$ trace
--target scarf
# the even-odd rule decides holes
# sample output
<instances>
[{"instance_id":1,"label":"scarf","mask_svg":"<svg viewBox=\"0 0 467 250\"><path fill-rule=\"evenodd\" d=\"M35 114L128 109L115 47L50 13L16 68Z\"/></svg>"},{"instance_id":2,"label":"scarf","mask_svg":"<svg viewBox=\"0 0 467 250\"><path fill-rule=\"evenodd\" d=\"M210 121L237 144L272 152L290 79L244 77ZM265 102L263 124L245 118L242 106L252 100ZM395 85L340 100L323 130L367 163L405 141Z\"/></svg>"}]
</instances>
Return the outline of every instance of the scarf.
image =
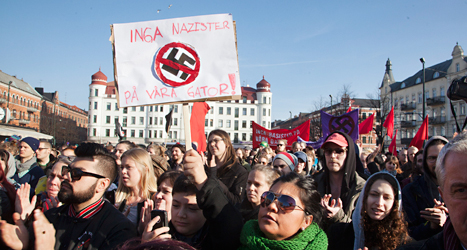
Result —
<instances>
[{"instance_id":1,"label":"scarf","mask_svg":"<svg viewBox=\"0 0 467 250\"><path fill-rule=\"evenodd\" d=\"M313 250L327 249L328 245L328 240L324 231L314 222L303 231L299 233L289 240L284 240L280 241L267 239L264 234L260 229L257 220L251 220L246 222L241 233L240 239L242 246L239 248L244 250L249 249L280 249L289 250L296 249L315 249Z\"/></svg>"},{"instance_id":2,"label":"scarf","mask_svg":"<svg viewBox=\"0 0 467 250\"><path fill-rule=\"evenodd\" d=\"M443 230L444 245L444 249L449 250L453 250L462 249L460 240L459 239L455 232L452 224L449 218L448 218L444 225Z\"/></svg>"}]
</instances>

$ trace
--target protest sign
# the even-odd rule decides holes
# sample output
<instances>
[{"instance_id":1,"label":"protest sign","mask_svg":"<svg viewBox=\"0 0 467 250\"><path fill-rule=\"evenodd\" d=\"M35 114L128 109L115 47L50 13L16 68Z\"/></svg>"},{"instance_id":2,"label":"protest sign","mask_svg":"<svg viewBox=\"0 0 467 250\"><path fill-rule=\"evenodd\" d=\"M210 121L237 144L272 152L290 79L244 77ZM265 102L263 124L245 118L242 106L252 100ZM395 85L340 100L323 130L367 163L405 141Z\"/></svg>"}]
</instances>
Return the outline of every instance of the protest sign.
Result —
<instances>
[{"instance_id":1,"label":"protest sign","mask_svg":"<svg viewBox=\"0 0 467 250\"><path fill-rule=\"evenodd\" d=\"M310 120L309 120L290 130L286 129L281 129L269 130L265 128L254 122L252 122L253 134L253 148L259 147L259 145L262 141L266 141L270 146L275 147L280 139L287 139L287 145L290 145L297 140L298 135L302 138L309 138L310 130Z\"/></svg>"},{"instance_id":2,"label":"protest sign","mask_svg":"<svg viewBox=\"0 0 467 250\"><path fill-rule=\"evenodd\" d=\"M189 102L211 100L240 99L241 93L235 37L235 28L231 14L218 14L214 15L199 16L122 24L113 24L111 40L113 44L114 54L114 66L115 80L117 84L119 107L148 105L164 103Z\"/></svg>"}]
</instances>

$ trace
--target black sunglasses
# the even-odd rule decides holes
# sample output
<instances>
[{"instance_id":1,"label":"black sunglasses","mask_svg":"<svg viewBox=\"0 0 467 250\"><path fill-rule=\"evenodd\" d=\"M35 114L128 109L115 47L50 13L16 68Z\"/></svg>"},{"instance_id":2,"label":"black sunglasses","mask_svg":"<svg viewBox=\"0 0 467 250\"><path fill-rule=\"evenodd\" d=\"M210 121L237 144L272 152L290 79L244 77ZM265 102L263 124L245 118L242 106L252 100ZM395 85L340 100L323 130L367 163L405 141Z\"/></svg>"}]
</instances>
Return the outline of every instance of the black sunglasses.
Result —
<instances>
[{"instance_id":1,"label":"black sunglasses","mask_svg":"<svg viewBox=\"0 0 467 250\"><path fill-rule=\"evenodd\" d=\"M81 169L75 168L70 168L69 166L65 165L62 168L62 176L66 176L69 172L71 177L71 178L73 181L77 181L81 179L82 176L90 176L98 178L106 178L106 177L96 174L82 171Z\"/></svg>"},{"instance_id":2,"label":"black sunglasses","mask_svg":"<svg viewBox=\"0 0 467 250\"><path fill-rule=\"evenodd\" d=\"M262 207L266 207L268 206L277 199L279 207L279 209L285 212L285 213L289 213L293 211L297 207L304 211L306 213L305 214L309 215L309 213L304 210L304 209L297 205L295 199L290 196L281 194L276 194L272 192L268 191L267 191L262 194L261 199L261 205Z\"/></svg>"},{"instance_id":3,"label":"black sunglasses","mask_svg":"<svg viewBox=\"0 0 467 250\"><path fill-rule=\"evenodd\" d=\"M328 155L332 155L334 153L337 155L341 155L348 150L346 149L348 148L339 148L333 149L329 148L325 148L324 151L325 154Z\"/></svg>"}]
</instances>

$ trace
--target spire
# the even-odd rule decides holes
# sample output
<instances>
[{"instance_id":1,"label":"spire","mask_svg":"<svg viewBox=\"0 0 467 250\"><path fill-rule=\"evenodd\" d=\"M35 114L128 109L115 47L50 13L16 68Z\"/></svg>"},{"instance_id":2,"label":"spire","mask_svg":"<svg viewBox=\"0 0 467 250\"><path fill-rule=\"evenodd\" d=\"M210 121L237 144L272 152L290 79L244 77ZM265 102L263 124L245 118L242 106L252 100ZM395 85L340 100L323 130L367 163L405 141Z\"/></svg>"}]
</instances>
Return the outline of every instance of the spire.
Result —
<instances>
[{"instance_id":1,"label":"spire","mask_svg":"<svg viewBox=\"0 0 467 250\"><path fill-rule=\"evenodd\" d=\"M383 79L381 86L382 87L386 82L389 85L395 82L395 80L392 71L392 65L390 60L389 57L386 63L386 68Z\"/></svg>"},{"instance_id":2,"label":"spire","mask_svg":"<svg viewBox=\"0 0 467 250\"><path fill-rule=\"evenodd\" d=\"M463 59L464 53L464 52L461 46L460 47L456 41L456 45L453 50L452 54L451 54L453 58L460 57L462 57Z\"/></svg>"}]
</instances>

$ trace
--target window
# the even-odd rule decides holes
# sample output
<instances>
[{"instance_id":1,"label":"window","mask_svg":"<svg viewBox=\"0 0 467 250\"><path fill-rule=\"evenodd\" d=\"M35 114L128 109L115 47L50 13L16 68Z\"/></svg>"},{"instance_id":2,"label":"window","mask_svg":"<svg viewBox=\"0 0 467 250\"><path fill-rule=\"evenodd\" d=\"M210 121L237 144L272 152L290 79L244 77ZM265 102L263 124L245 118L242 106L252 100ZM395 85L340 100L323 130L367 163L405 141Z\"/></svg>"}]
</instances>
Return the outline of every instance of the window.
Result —
<instances>
[{"instance_id":1,"label":"window","mask_svg":"<svg viewBox=\"0 0 467 250\"><path fill-rule=\"evenodd\" d=\"M96 136L97 132L96 128L93 128L93 136Z\"/></svg>"},{"instance_id":2,"label":"window","mask_svg":"<svg viewBox=\"0 0 467 250\"><path fill-rule=\"evenodd\" d=\"M132 125L136 124L136 119L133 115L133 117L131 117L131 124L134 124Z\"/></svg>"},{"instance_id":3,"label":"window","mask_svg":"<svg viewBox=\"0 0 467 250\"><path fill-rule=\"evenodd\" d=\"M93 118L93 123L97 123L97 115L94 115ZM20 118L21 118L21 117L20 116Z\"/></svg>"},{"instance_id":4,"label":"window","mask_svg":"<svg viewBox=\"0 0 467 250\"><path fill-rule=\"evenodd\" d=\"M227 120L226 124L226 128L231 128L231 120Z\"/></svg>"},{"instance_id":5,"label":"window","mask_svg":"<svg viewBox=\"0 0 467 250\"><path fill-rule=\"evenodd\" d=\"M178 105L174 105L174 113L178 113ZM176 138L176 137L175 136L175 138Z\"/></svg>"},{"instance_id":6,"label":"window","mask_svg":"<svg viewBox=\"0 0 467 250\"><path fill-rule=\"evenodd\" d=\"M439 77L439 72L434 72L433 77L435 79Z\"/></svg>"},{"instance_id":7,"label":"window","mask_svg":"<svg viewBox=\"0 0 467 250\"><path fill-rule=\"evenodd\" d=\"M143 138L144 136L144 130L139 130L139 138Z\"/></svg>"},{"instance_id":8,"label":"window","mask_svg":"<svg viewBox=\"0 0 467 250\"><path fill-rule=\"evenodd\" d=\"M264 127L266 127L266 122L264 120L262 123L263 128Z\"/></svg>"},{"instance_id":9,"label":"window","mask_svg":"<svg viewBox=\"0 0 467 250\"><path fill-rule=\"evenodd\" d=\"M404 88L405 88L405 82L402 82L401 85L401 89Z\"/></svg>"},{"instance_id":10,"label":"window","mask_svg":"<svg viewBox=\"0 0 467 250\"><path fill-rule=\"evenodd\" d=\"M131 107L131 111L136 111L136 107Z\"/></svg>"},{"instance_id":11,"label":"window","mask_svg":"<svg viewBox=\"0 0 467 250\"><path fill-rule=\"evenodd\" d=\"M127 117L124 116L123 119L122 126L125 127L127 126Z\"/></svg>"},{"instance_id":12,"label":"window","mask_svg":"<svg viewBox=\"0 0 467 250\"><path fill-rule=\"evenodd\" d=\"M174 139L177 139L177 131L172 132L174 133Z\"/></svg>"},{"instance_id":13,"label":"window","mask_svg":"<svg viewBox=\"0 0 467 250\"><path fill-rule=\"evenodd\" d=\"M106 116L106 124L110 124L111 118L110 116Z\"/></svg>"},{"instance_id":14,"label":"window","mask_svg":"<svg viewBox=\"0 0 467 250\"><path fill-rule=\"evenodd\" d=\"M208 125L208 119L205 119L205 127L209 126Z\"/></svg>"},{"instance_id":15,"label":"window","mask_svg":"<svg viewBox=\"0 0 467 250\"><path fill-rule=\"evenodd\" d=\"M269 120L268 125L268 129L272 128L271 127L271 122Z\"/></svg>"},{"instance_id":16,"label":"window","mask_svg":"<svg viewBox=\"0 0 467 250\"><path fill-rule=\"evenodd\" d=\"M234 117L237 118L239 117L239 108L235 108L235 113Z\"/></svg>"},{"instance_id":17,"label":"window","mask_svg":"<svg viewBox=\"0 0 467 250\"><path fill-rule=\"evenodd\" d=\"M139 125L144 125L144 117L140 117L139 120Z\"/></svg>"},{"instance_id":18,"label":"window","mask_svg":"<svg viewBox=\"0 0 467 250\"><path fill-rule=\"evenodd\" d=\"M141 112L145 111L144 110L144 106L141 106L140 109Z\"/></svg>"},{"instance_id":19,"label":"window","mask_svg":"<svg viewBox=\"0 0 467 250\"><path fill-rule=\"evenodd\" d=\"M152 136L152 131L150 129L148 132L148 138L151 138Z\"/></svg>"},{"instance_id":20,"label":"window","mask_svg":"<svg viewBox=\"0 0 467 250\"><path fill-rule=\"evenodd\" d=\"M156 106L158 105L154 106L154 111L157 112L158 112L158 106Z\"/></svg>"},{"instance_id":21,"label":"window","mask_svg":"<svg viewBox=\"0 0 467 250\"><path fill-rule=\"evenodd\" d=\"M246 141L246 133L242 133L242 141Z\"/></svg>"},{"instance_id":22,"label":"window","mask_svg":"<svg viewBox=\"0 0 467 250\"><path fill-rule=\"evenodd\" d=\"M158 117L154 117L154 125L158 125Z\"/></svg>"},{"instance_id":23,"label":"window","mask_svg":"<svg viewBox=\"0 0 467 250\"><path fill-rule=\"evenodd\" d=\"M161 130L159 130L159 138L163 138L163 131Z\"/></svg>"},{"instance_id":24,"label":"window","mask_svg":"<svg viewBox=\"0 0 467 250\"><path fill-rule=\"evenodd\" d=\"M263 102L265 105L266 101L266 97L263 97Z\"/></svg>"},{"instance_id":25,"label":"window","mask_svg":"<svg viewBox=\"0 0 467 250\"><path fill-rule=\"evenodd\" d=\"M231 115L231 107L227 107L227 115Z\"/></svg>"},{"instance_id":26,"label":"window","mask_svg":"<svg viewBox=\"0 0 467 250\"><path fill-rule=\"evenodd\" d=\"M421 79L419 76L416 80L415 84L417 84L421 83Z\"/></svg>"},{"instance_id":27,"label":"window","mask_svg":"<svg viewBox=\"0 0 467 250\"><path fill-rule=\"evenodd\" d=\"M253 116L255 115L255 110L256 109L252 108L250 110L250 115Z\"/></svg>"},{"instance_id":28,"label":"window","mask_svg":"<svg viewBox=\"0 0 467 250\"><path fill-rule=\"evenodd\" d=\"M271 109L268 109L268 116L271 116Z\"/></svg>"},{"instance_id":29,"label":"window","mask_svg":"<svg viewBox=\"0 0 467 250\"><path fill-rule=\"evenodd\" d=\"M223 127L223 121L224 120L220 119L218 121L218 127L221 128Z\"/></svg>"},{"instance_id":30,"label":"window","mask_svg":"<svg viewBox=\"0 0 467 250\"><path fill-rule=\"evenodd\" d=\"M460 70L460 64L458 63L456 63L456 72L459 72Z\"/></svg>"},{"instance_id":31,"label":"window","mask_svg":"<svg viewBox=\"0 0 467 250\"><path fill-rule=\"evenodd\" d=\"M210 114L214 114L214 108L212 105L210 108Z\"/></svg>"},{"instance_id":32,"label":"window","mask_svg":"<svg viewBox=\"0 0 467 250\"><path fill-rule=\"evenodd\" d=\"M271 97L269 97L269 104L271 104Z\"/></svg>"},{"instance_id":33,"label":"window","mask_svg":"<svg viewBox=\"0 0 467 250\"><path fill-rule=\"evenodd\" d=\"M416 99L415 94L414 92L412 95L412 103L415 103Z\"/></svg>"},{"instance_id":34,"label":"window","mask_svg":"<svg viewBox=\"0 0 467 250\"><path fill-rule=\"evenodd\" d=\"M245 116L247 115L247 108L243 108L242 111L242 115Z\"/></svg>"},{"instance_id":35,"label":"window","mask_svg":"<svg viewBox=\"0 0 467 250\"><path fill-rule=\"evenodd\" d=\"M160 107L160 112L163 112L163 106Z\"/></svg>"},{"instance_id":36,"label":"window","mask_svg":"<svg viewBox=\"0 0 467 250\"><path fill-rule=\"evenodd\" d=\"M128 109L126 108L127 107L123 108L123 114L127 114L128 113Z\"/></svg>"},{"instance_id":37,"label":"window","mask_svg":"<svg viewBox=\"0 0 467 250\"><path fill-rule=\"evenodd\" d=\"M267 109L263 108L263 116L266 116L266 110Z\"/></svg>"},{"instance_id":38,"label":"window","mask_svg":"<svg viewBox=\"0 0 467 250\"><path fill-rule=\"evenodd\" d=\"M236 120L234 122L234 130L238 130L239 126L239 122L240 121Z\"/></svg>"},{"instance_id":39,"label":"window","mask_svg":"<svg viewBox=\"0 0 467 250\"><path fill-rule=\"evenodd\" d=\"M168 136L168 138L172 139L172 131L169 131Z\"/></svg>"},{"instance_id":40,"label":"window","mask_svg":"<svg viewBox=\"0 0 467 250\"><path fill-rule=\"evenodd\" d=\"M98 107L98 103L96 102L94 102L94 109L96 109L97 111Z\"/></svg>"},{"instance_id":41,"label":"window","mask_svg":"<svg viewBox=\"0 0 467 250\"><path fill-rule=\"evenodd\" d=\"M445 96L445 88L444 87L440 87L440 96Z\"/></svg>"},{"instance_id":42,"label":"window","mask_svg":"<svg viewBox=\"0 0 467 250\"><path fill-rule=\"evenodd\" d=\"M433 89L432 91L433 95L432 95L434 99L437 95L436 94L436 89Z\"/></svg>"},{"instance_id":43,"label":"window","mask_svg":"<svg viewBox=\"0 0 467 250\"><path fill-rule=\"evenodd\" d=\"M247 128L247 122L248 121L244 120L242 122L242 128Z\"/></svg>"},{"instance_id":44,"label":"window","mask_svg":"<svg viewBox=\"0 0 467 250\"><path fill-rule=\"evenodd\" d=\"M152 125L152 122L153 118L151 117L149 117L149 125Z\"/></svg>"},{"instance_id":45,"label":"window","mask_svg":"<svg viewBox=\"0 0 467 250\"><path fill-rule=\"evenodd\" d=\"M234 133L234 143L238 143L238 133Z\"/></svg>"},{"instance_id":46,"label":"window","mask_svg":"<svg viewBox=\"0 0 467 250\"><path fill-rule=\"evenodd\" d=\"M152 112L153 110L153 106L150 106L149 108L149 112Z\"/></svg>"},{"instance_id":47,"label":"window","mask_svg":"<svg viewBox=\"0 0 467 250\"><path fill-rule=\"evenodd\" d=\"M135 136L135 130L131 130L130 133L130 137L134 138Z\"/></svg>"},{"instance_id":48,"label":"window","mask_svg":"<svg viewBox=\"0 0 467 250\"><path fill-rule=\"evenodd\" d=\"M242 97L243 103L247 103L247 98L248 97L244 96Z\"/></svg>"},{"instance_id":49,"label":"window","mask_svg":"<svg viewBox=\"0 0 467 250\"><path fill-rule=\"evenodd\" d=\"M223 107L219 107L219 114L222 115L223 113Z\"/></svg>"},{"instance_id":50,"label":"window","mask_svg":"<svg viewBox=\"0 0 467 250\"><path fill-rule=\"evenodd\" d=\"M364 136L362 136L362 143L364 144L368 143L366 141L366 137Z\"/></svg>"},{"instance_id":51,"label":"window","mask_svg":"<svg viewBox=\"0 0 467 250\"><path fill-rule=\"evenodd\" d=\"M118 103L115 103L115 110L118 111L119 110Z\"/></svg>"},{"instance_id":52,"label":"window","mask_svg":"<svg viewBox=\"0 0 467 250\"><path fill-rule=\"evenodd\" d=\"M445 128L443 125L441 128L441 136L445 136Z\"/></svg>"},{"instance_id":53,"label":"window","mask_svg":"<svg viewBox=\"0 0 467 250\"><path fill-rule=\"evenodd\" d=\"M425 94L425 98L428 99L429 97L429 91L426 91ZM425 101L426 101L426 100L425 99Z\"/></svg>"},{"instance_id":54,"label":"window","mask_svg":"<svg viewBox=\"0 0 467 250\"><path fill-rule=\"evenodd\" d=\"M165 120L161 118L160 121L160 123L158 124L163 125L163 120Z\"/></svg>"},{"instance_id":55,"label":"window","mask_svg":"<svg viewBox=\"0 0 467 250\"><path fill-rule=\"evenodd\" d=\"M105 131L105 135L106 137L110 137L110 129L106 129Z\"/></svg>"},{"instance_id":56,"label":"window","mask_svg":"<svg viewBox=\"0 0 467 250\"><path fill-rule=\"evenodd\" d=\"M418 103L422 103L423 99L422 97L422 93L418 93Z\"/></svg>"},{"instance_id":57,"label":"window","mask_svg":"<svg viewBox=\"0 0 467 250\"><path fill-rule=\"evenodd\" d=\"M210 127L213 127L213 119L210 119Z\"/></svg>"},{"instance_id":58,"label":"window","mask_svg":"<svg viewBox=\"0 0 467 250\"><path fill-rule=\"evenodd\" d=\"M111 104L112 103L108 102L107 101L106 110L111 110Z\"/></svg>"},{"instance_id":59,"label":"window","mask_svg":"<svg viewBox=\"0 0 467 250\"><path fill-rule=\"evenodd\" d=\"M95 89L95 95L93 96L98 96L98 89Z\"/></svg>"},{"instance_id":60,"label":"window","mask_svg":"<svg viewBox=\"0 0 467 250\"><path fill-rule=\"evenodd\" d=\"M173 122L173 126L178 126L178 118L174 118Z\"/></svg>"}]
</instances>

